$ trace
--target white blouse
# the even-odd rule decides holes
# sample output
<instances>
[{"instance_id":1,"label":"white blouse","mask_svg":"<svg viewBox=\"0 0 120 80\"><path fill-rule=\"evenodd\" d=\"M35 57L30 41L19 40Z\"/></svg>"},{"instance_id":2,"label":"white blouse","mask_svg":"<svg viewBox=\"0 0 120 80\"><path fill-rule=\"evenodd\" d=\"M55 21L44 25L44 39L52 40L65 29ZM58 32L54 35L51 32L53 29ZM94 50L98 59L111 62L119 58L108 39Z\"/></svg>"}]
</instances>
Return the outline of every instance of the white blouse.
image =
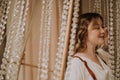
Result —
<instances>
[{"instance_id":1,"label":"white blouse","mask_svg":"<svg viewBox=\"0 0 120 80\"><path fill-rule=\"evenodd\" d=\"M86 67L82 61L78 58L74 58L70 61L69 65L70 64L67 68L65 76L65 79L63 80L93 80L92 76L90 75ZM101 57L98 57L99 60L102 66L102 67L96 63L89 59L85 57L81 56L80 56L82 59L86 61L89 67L93 72L95 75L97 79L98 80L114 80L110 70L108 66L103 62L104 61L99 58Z\"/></svg>"}]
</instances>

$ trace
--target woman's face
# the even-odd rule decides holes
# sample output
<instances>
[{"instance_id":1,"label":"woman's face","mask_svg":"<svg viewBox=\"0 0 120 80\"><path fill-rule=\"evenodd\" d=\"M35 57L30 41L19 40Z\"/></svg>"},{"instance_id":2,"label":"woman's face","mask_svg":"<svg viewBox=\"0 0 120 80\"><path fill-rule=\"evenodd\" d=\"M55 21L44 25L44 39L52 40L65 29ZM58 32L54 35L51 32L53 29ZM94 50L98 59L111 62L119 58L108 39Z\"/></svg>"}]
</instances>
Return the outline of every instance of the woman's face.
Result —
<instances>
[{"instance_id":1,"label":"woman's face","mask_svg":"<svg viewBox=\"0 0 120 80\"><path fill-rule=\"evenodd\" d=\"M97 19L94 19L89 23L88 28L88 33L87 42L88 42L95 46L99 45L99 46L103 44L105 41L105 32L102 21L100 18L95 18Z\"/></svg>"}]
</instances>

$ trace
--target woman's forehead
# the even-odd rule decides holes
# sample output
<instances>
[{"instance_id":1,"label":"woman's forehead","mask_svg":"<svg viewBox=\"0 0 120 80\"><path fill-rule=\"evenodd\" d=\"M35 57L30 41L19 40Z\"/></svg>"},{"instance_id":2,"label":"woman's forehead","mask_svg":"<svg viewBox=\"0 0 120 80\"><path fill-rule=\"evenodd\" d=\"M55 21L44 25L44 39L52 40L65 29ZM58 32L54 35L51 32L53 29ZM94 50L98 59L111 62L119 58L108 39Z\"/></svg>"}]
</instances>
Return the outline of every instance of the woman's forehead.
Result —
<instances>
[{"instance_id":1,"label":"woman's forehead","mask_svg":"<svg viewBox=\"0 0 120 80\"><path fill-rule=\"evenodd\" d=\"M103 24L102 20L100 18L96 18L92 20L91 21L88 26L88 30L93 28L94 26L99 25L97 26L102 26Z\"/></svg>"},{"instance_id":2,"label":"woman's forehead","mask_svg":"<svg viewBox=\"0 0 120 80\"><path fill-rule=\"evenodd\" d=\"M99 25L103 24L103 21L99 18L95 18L93 19L92 19L90 23L97 24L101 24Z\"/></svg>"}]
</instances>

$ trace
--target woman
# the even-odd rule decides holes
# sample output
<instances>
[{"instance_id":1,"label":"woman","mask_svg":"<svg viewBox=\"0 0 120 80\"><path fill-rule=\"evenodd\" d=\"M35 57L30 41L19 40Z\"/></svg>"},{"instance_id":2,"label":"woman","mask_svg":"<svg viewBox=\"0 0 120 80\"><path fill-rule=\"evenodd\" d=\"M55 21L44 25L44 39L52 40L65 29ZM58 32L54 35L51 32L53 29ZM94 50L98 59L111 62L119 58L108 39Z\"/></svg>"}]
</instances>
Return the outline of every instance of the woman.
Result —
<instances>
[{"instance_id":1,"label":"woman","mask_svg":"<svg viewBox=\"0 0 120 80\"><path fill-rule=\"evenodd\" d=\"M103 18L97 13L85 13L80 16L80 20L78 29L77 34L76 44L75 48L76 46L76 51L73 57L73 58L70 63L71 63L67 68L65 79L66 80L113 80L112 77L111 72L109 68L102 59L98 56L96 51L97 47L98 47L104 44L105 43L106 33L105 29L103 25Z\"/></svg>"}]
</instances>

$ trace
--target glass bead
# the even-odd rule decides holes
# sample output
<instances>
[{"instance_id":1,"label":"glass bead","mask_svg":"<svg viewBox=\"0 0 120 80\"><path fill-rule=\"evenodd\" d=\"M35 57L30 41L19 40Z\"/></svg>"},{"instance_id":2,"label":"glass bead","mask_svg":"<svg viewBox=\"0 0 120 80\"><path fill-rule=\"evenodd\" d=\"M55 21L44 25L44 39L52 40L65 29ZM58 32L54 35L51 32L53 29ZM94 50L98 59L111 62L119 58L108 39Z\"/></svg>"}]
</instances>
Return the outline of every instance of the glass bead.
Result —
<instances>
[{"instance_id":1,"label":"glass bead","mask_svg":"<svg viewBox=\"0 0 120 80\"><path fill-rule=\"evenodd\" d=\"M0 80L4 80L3 76L0 75Z\"/></svg>"}]
</instances>

